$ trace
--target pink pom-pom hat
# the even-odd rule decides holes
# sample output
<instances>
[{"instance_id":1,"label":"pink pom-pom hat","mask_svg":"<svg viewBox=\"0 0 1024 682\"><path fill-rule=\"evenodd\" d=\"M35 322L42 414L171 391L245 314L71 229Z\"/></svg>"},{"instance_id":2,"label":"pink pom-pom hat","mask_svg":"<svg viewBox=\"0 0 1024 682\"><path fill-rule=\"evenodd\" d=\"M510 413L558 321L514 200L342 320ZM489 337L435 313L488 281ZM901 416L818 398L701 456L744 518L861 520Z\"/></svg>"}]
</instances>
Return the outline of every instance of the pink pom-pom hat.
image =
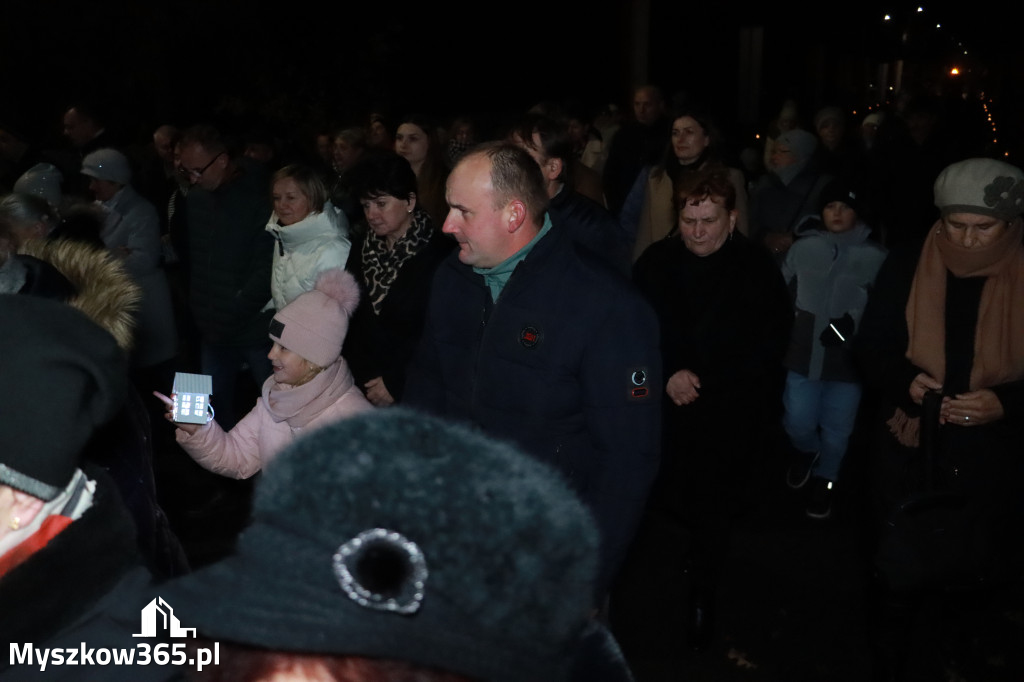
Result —
<instances>
[{"instance_id":1,"label":"pink pom-pom hat","mask_svg":"<svg viewBox=\"0 0 1024 682\"><path fill-rule=\"evenodd\" d=\"M318 277L313 290L302 294L276 313L270 326L270 338L285 348L321 367L326 367L338 359L347 333L350 318L359 303L359 287L352 275L340 268L323 271Z\"/></svg>"}]
</instances>

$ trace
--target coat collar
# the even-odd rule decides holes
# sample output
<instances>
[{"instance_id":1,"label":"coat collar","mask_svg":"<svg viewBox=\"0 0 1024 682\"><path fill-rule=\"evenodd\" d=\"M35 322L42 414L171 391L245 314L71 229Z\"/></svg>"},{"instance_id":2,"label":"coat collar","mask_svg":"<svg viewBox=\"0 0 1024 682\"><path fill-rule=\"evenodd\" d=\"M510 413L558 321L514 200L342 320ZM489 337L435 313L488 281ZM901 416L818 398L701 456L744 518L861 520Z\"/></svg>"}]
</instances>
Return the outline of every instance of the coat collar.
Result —
<instances>
[{"instance_id":1,"label":"coat collar","mask_svg":"<svg viewBox=\"0 0 1024 682\"><path fill-rule=\"evenodd\" d=\"M311 214L301 221L285 227L280 225L276 213L273 213L265 229L276 239L280 241L285 249L289 250L308 241L319 238L336 238L344 235L340 222L338 212L329 201L325 203L323 212Z\"/></svg>"},{"instance_id":2,"label":"coat collar","mask_svg":"<svg viewBox=\"0 0 1024 682\"><path fill-rule=\"evenodd\" d=\"M112 211L123 214L126 209L136 202L139 195L131 185L124 185L113 197L104 202L98 202L105 208Z\"/></svg>"},{"instance_id":3,"label":"coat collar","mask_svg":"<svg viewBox=\"0 0 1024 682\"><path fill-rule=\"evenodd\" d=\"M572 244L563 244L570 239L565 230L560 229L556 224L538 239L525 258L516 267L509 281L521 281L525 277L530 280L529 273L545 268L551 259L553 254L563 248L572 248ZM484 277L476 272L473 267L462 263L458 258L459 250L455 249L447 258L446 264L477 286L486 288Z\"/></svg>"}]
</instances>

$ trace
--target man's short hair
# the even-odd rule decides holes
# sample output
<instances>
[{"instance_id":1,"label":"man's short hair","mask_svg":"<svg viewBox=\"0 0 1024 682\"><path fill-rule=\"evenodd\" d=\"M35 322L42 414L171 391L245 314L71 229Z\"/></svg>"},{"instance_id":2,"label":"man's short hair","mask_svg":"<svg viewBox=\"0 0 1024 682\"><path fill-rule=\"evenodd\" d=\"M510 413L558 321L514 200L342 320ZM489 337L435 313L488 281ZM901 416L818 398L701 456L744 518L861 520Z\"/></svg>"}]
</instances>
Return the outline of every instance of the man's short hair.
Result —
<instances>
[{"instance_id":1,"label":"man's short hair","mask_svg":"<svg viewBox=\"0 0 1024 682\"><path fill-rule=\"evenodd\" d=\"M103 128L107 118L106 113L98 103L86 100L78 100L71 103L66 110L66 112L73 110L80 119L90 121L97 128Z\"/></svg>"},{"instance_id":2,"label":"man's short hair","mask_svg":"<svg viewBox=\"0 0 1024 682\"><path fill-rule=\"evenodd\" d=\"M491 182L493 190L494 208L499 209L505 207L511 200L518 199L524 203L531 218L539 225L543 223L548 201L543 179L539 166L525 150L511 143L505 142L491 142L477 147L464 158L480 155L486 156L491 162Z\"/></svg>"},{"instance_id":3,"label":"man's short hair","mask_svg":"<svg viewBox=\"0 0 1024 682\"><path fill-rule=\"evenodd\" d=\"M209 154L214 155L229 152L226 141L220 131L212 125L206 124L200 124L188 128L182 135L180 142L182 148L192 145L197 145L203 148Z\"/></svg>"},{"instance_id":4,"label":"man's short hair","mask_svg":"<svg viewBox=\"0 0 1024 682\"><path fill-rule=\"evenodd\" d=\"M154 132L154 136L159 135L165 136L171 143L173 145L177 143L181 136L181 131L175 126L171 124L162 124Z\"/></svg>"},{"instance_id":5,"label":"man's short hair","mask_svg":"<svg viewBox=\"0 0 1024 682\"><path fill-rule=\"evenodd\" d=\"M708 199L723 206L729 211L735 210L736 200L736 191L726 172L720 168L710 170L699 170L685 173L679 178L674 197L676 210L680 211L687 205L696 205Z\"/></svg>"},{"instance_id":6,"label":"man's short hair","mask_svg":"<svg viewBox=\"0 0 1024 682\"><path fill-rule=\"evenodd\" d=\"M349 127L337 131L333 136L332 141L336 141L341 140L353 148L361 149L365 149L367 142L366 133L364 129L360 127Z\"/></svg>"},{"instance_id":7,"label":"man's short hair","mask_svg":"<svg viewBox=\"0 0 1024 682\"><path fill-rule=\"evenodd\" d=\"M647 83L649 84L643 84L636 87L633 92L634 98L642 92L647 92L651 94L653 100L663 106L665 103L665 98L661 88L656 85Z\"/></svg>"},{"instance_id":8,"label":"man's short hair","mask_svg":"<svg viewBox=\"0 0 1024 682\"><path fill-rule=\"evenodd\" d=\"M533 136L536 132L540 142L539 150L545 159L559 159L562 163L562 171L556 179L563 184L571 184L571 168L574 158L572 141L569 135L567 121L541 113L531 112L522 118L513 130L513 134L519 137L526 146L532 149L537 149L534 142Z\"/></svg>"},{"instance_id":9,"label":"man's short hair","mask_svg":"<svg viewBox=\"0 0 1024 682\"><path fill-rule=\"evenodd\" d=\"M549 159L554 158L562 160L565 166L573 160L573 146L569 134L567 121L557 119L540 113L529 113L519 122L514 131L528 147L534 148L533 133L538 135L542 152L545 158Z\"/></svg>"},{"instance_id":10,"label":"man's short hair","mask_svg":"<svg viewBox=\"0 0 1024 682\"><path fill-rule=\"evenodd\" d=\"M320 174L310 167L300 164L292 164L282 168L273 174L271 181L271 193L273 190L273 186L280 180L288 178L293 180L308 201L312 212L319 213L323 211L326 203L329 199L329 193L325 183Z\"/></svg>"}]
</instances>

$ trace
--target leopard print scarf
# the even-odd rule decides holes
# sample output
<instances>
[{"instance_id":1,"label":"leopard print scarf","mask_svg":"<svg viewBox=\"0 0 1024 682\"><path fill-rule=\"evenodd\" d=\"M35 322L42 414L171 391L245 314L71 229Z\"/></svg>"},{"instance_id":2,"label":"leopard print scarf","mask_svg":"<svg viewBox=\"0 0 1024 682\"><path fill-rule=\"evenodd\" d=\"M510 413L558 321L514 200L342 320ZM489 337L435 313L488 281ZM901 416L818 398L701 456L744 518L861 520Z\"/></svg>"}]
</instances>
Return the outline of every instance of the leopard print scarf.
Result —
<instances>
[{"instance_id":1,"label":"leopard print scarf","mask_svg":"<svg viewBox=\"0 0 1024 682\"><path fill-rule=\"evenodd\" d=\"M363 272L369 298L374 314L379 314L390 287L404 264L427 245L433 234L433 224L427 212L417 207L412 213L412 223L405 235L398 240L392 249L388 249L385 238L379 237L371 231L367 232L362 248Z\"/></svg>"}]
</instances>

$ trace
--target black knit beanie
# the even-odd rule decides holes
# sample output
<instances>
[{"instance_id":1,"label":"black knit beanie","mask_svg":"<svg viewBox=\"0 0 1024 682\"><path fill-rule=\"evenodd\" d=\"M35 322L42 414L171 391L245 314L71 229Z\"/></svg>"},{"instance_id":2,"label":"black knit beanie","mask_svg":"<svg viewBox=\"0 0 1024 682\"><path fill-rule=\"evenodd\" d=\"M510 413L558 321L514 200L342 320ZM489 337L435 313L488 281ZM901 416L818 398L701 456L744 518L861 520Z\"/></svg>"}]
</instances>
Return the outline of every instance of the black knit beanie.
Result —
<instances>
[{"instance_id":1,"label":"black knit beanie","mask_svg":"<svg viewBox=\"0 0 1024 682\"><path fill-rule=\"evenodd\" d=\"M235 556L167 585L161 593L183 623L215 641L224 640L274 650L398 660L493 682L554 681L564 678L568 662L588 621L597 561L597 533L588 512L553 470L507 445L434 418L397 408L367 413L324 427L297 442L268 464L255 496L253 525L242 534Z\"/></svg>"},{"instance_id":2,"label":"black knit beanie","mask_svg":"<svg viewBox=\"0 0 1024 682\"><path fill-rule=\"evenodd\" d=\"M44 500L54 499L69 482L79 462L79 453L97 428L113 417L122 404L127 392L127 366L125 357L112 336L79 311L65 304L37 297L0 294L0 324L5 330L0 336L0 482Z\"/></svg>"},{"instance_id":3,"label":"black knit beanie","mask_svg":"<svg viewBox=\"0 0 1024 682\"><path fill-rule=\"evenodd\" d=\"M840 179L836 179L829 182L822 190L819 200L819 214L822 213L827 205L833 202L841 202L847 205L856 213L858 217L862 217L862 201L859 190L850 183Z\"/></svg>"}]
</instances>

